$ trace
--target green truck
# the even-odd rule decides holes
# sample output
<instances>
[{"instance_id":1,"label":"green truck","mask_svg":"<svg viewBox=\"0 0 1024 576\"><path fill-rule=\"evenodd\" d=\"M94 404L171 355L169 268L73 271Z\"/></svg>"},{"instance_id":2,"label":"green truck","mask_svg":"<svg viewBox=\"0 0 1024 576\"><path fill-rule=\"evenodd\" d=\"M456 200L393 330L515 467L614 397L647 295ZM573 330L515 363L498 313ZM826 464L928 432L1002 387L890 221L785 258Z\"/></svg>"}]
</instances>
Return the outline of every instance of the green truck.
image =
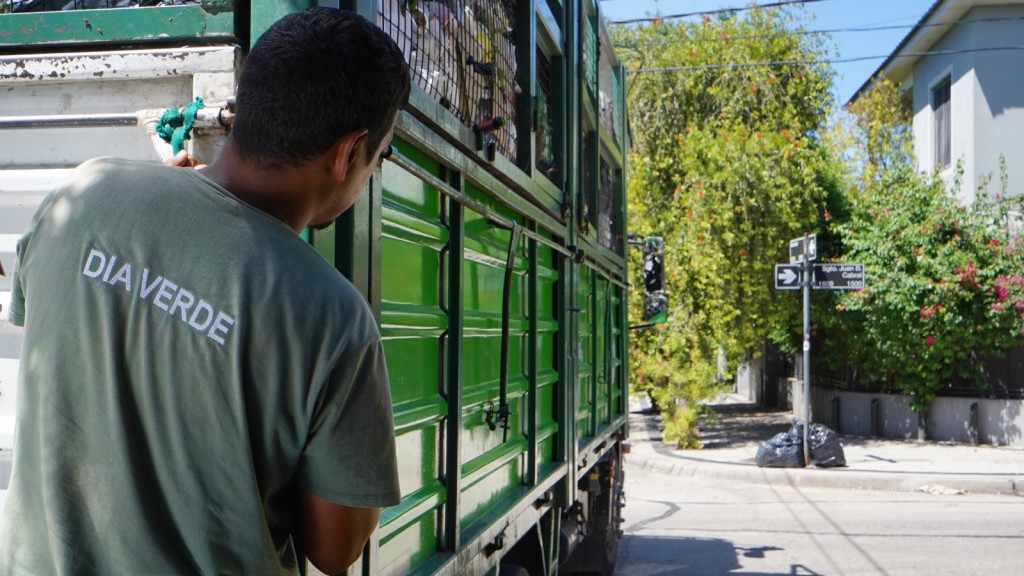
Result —
<instances>
[{"instance_id":1,"label":"green truck","mask_svg":"<svg viewBox=\"0 0 1024 576\"><path fill-rule=\"evenodd\" d=\"M307 240L357 286L378 314L391 376L403 501L383 513L379 528L351 574L501 574L612 573L624 503L622 461L628 429L627 345L628 247L624 173L628 132L625 118L624 79L595 0L355 0L351 1L271 0L232 1L0 0L0 263L11 269L14 245L42 197L84 159L106 155L159 161L171 151L152 129L161 112L204 99L187 147L201 162L210 158L232 126L234 82L249 46L276 18L317 4L352 9L375 21L394 38L408 58L414 86L409 106L400 114L392 156L372 179L368 193L331 228L304 233ZM20 334L0 317L0 490L9 470ZM0 277L0 299L9 295L9 279Z\"/></svg>"}]
</instances>

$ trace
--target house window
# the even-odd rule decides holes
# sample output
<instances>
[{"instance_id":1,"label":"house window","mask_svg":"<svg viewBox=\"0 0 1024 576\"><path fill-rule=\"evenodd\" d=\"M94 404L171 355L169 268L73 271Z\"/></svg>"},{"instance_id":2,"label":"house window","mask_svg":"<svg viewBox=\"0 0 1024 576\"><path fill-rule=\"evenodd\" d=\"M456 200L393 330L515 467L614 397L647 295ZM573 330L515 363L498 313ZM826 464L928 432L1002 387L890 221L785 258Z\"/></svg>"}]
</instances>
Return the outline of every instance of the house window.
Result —
<instances>
[{"instance_id":1,"label":"house window","mask_svg":"<svg viewBox=\"0 0 1024 576\"><path fill-rule=\"evenodd\" d=\"M934 148L936 164L943 169L951 164L951 110L950 106L951 94L951 78L946 78L932 89L932 108L934 120Z\"/></svg>"}]
</instances>

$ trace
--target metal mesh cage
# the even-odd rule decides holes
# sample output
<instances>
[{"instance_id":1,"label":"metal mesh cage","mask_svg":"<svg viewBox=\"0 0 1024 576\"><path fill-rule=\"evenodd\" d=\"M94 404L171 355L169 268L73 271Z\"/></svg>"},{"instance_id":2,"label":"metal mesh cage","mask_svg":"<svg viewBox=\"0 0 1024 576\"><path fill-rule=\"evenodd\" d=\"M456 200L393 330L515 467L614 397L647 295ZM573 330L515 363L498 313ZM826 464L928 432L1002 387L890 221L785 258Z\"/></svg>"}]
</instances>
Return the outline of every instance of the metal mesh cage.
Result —
<instances>
[{"instance_id":1,"label":"metal mesh cage","mask_svg":"<svg viewBox=\"0 0 1024 576\"><path fill-rule=\"evenodd\" d=\"M598 175L598 169L593 160L598 145L597 136L593 131L580 130L581 154L582 184L578 214L579 220L578 225L580 234L588 234L593 230L597 221Z\"/></svg>"},{"instance_id":2,"label":"metal mesh cage","mask_svg":"<svg viewBox=\"0 0 1024 576\"><path fill-rule=\"evenodd\" d=\"M551 123L551 112L553 104L551 77L552 62L538 46L536 50L537 74L537 108L536 113L537 123L535 129L535 166L537 170L552 180L556 179L557 169L554 152L554 136Z\"/></svg>"},{"instance_id":3,"label":"metal mesh cage","mask_svg":"<svg viewBox=\"0 0 1024 576\"><path fill-rule=\"evenodd\" d=\"M592 18L584 14L582 15L581 38L582 43L581 56L583 61L585 81L587 88L592 96L596 94L597 87L598 36L596 27Z\"/></svg>"},{"instance_id":4,"label":"metal mesh cage","mask_svg":"<svg viewBox=\"0 0 1024 576\"><path fill-rule=\"evenodd\" d=\"M617 131L623 124L624 102L624 94L621 75L620 76L621 69L612 69L612 90L613 92L611 101L613 106L612 113L612 118L614 129L613 134L617 142L622 146L624 143Z\"/></svg>"},{"instance_id":5,"label":"metal mesh cage","mask_svg":"<svg viewBox=\"0 0 1024 576\"><path fill-rule=\"evenodd\" d=\"M598 207L597 230L599 243L606 248L615 249L615 238L618 233L618 212L615 200L616 199L615 174L610 164L603 158L600 158L598 192Z\"/></svg>"},{"instance_id":6,"label":"metal mesh cage","mask_svg":"<svg viewBox=\"0 0 1024 576\"><path fill-rule=\"evenodd\" d=\"M602 55L600 63L599 76L599 89L598 93L600 122L606 131L618 142L617 128L619 124L621 111L621 99L617 96L620 94L618 78L608 56Z\"/></svg>"},{"instance_id":7,"label":"metal mesh cage","mask_svg":"<svg viewBox=\"0 0 1024 576\"><path fill-rule=\"evenodd\" d=\"M383 0L378 5L378 23L400 46L410 66L413 81L464 124L495 143L497 152L514 161L516 154L516 101L522 90L517 83L514 21L516 0L495 0L483 1L453 0L435 1Z\"/></svg>"}]
</instances>

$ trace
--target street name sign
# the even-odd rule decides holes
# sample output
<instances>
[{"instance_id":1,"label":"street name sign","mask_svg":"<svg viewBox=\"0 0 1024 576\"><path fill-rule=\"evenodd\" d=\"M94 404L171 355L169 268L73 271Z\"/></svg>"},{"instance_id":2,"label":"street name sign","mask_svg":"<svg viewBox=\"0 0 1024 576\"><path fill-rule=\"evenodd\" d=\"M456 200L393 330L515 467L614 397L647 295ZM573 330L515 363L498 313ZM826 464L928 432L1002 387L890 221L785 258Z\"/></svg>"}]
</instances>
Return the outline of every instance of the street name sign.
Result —
<instances>
[{"instance_id":1,"label":"street name sign","mask_svg":"<svg viewBox=\"0 0 1024 576\"><path fill-rule=\"evenodd\" d=\"M863 264L855 263L830 263L826 264L813 264L812 290L850 290L863 289L865 285L865 276ZM774 278L775 288L781 290L797 290L801 288L801 264L776 264Z\"/></svg>"},{"instance_id":2,"label":"street name sign","mask_svg":"<svg viewBox=\"0 0 1024 576\"><path fill-rule=\"evenodd\" d=\"M841 290L856 290L865 288L865 274L863 264L855 263L834 263L830 264L814 264L812 289Z\"/></svg>"},{"instance_id":3,"label":"street name sign","mask_svg":"<svg viewBox=\"0 0 1024 576\"><path fill-rule=\"evenodd\" d=\"M790 263L793 264L801 263L805 261L813 261L817 259L816 240L816 234L810 234L806 236L806 250L805 247L805 238L801 237L789 241L789 247Z\"/></svg>"}]
</instances>

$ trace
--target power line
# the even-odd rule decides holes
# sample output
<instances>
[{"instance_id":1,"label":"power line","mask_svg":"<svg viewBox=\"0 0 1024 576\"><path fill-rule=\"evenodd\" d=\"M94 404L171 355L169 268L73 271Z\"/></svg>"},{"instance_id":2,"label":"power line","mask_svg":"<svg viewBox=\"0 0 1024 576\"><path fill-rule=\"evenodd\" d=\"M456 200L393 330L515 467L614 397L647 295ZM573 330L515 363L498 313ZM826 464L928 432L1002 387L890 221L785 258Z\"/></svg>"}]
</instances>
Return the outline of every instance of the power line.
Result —
<instances>
[{"instance_id":1,"label":"power line","mask_svg":"<svg viewBox=\"0 0 1024 576\"><path fill-rule=\"evenodd\" d=\"M669 20L698 16L740 12L749 10L769 8L810 3L829 1L833 0L787 0L760 4L753 4L749 6L741 7L729 7L712 10L660 16L611 21L607 23L617 25Z\"/></svg>"},{"instance_id":2,"label":"power line","mask_svg":"<svg viewBox=\"0 0 1024 576\"><path fill-rule=\"evenodd\" d=\"M740 36L712 37L704 39L693 39L694 42L755 40L762 39L772 39L812 35L854 32L868 32L903 29L921 28L921 29L945 26L946 27L963 24L978 24L1020 21L1024 20L1024 16L1015 16L1013 17L997 17L942 23L874 26L867 26L814 30L798 30L790 32L774 34L760 34Z\"/></svg>"},{"instance_id":3,"label":"power line","mask_svg":"<svg viewBox=\"0 0 1024 576\"><path fill-rule=\"evenodd\" d=\"M806 66L847 63L888 58L903 58L933 56L985 52L1024 50L1024 46L1004 46L1000 47L989 47L905 53L830 59L796 60L787 60L756 62L739 62L688 66L657 68L646 68L627 70L630 74L661 72L673 72L738 68L769 66L802 65Z\"/></svg>"}]
</instances>

